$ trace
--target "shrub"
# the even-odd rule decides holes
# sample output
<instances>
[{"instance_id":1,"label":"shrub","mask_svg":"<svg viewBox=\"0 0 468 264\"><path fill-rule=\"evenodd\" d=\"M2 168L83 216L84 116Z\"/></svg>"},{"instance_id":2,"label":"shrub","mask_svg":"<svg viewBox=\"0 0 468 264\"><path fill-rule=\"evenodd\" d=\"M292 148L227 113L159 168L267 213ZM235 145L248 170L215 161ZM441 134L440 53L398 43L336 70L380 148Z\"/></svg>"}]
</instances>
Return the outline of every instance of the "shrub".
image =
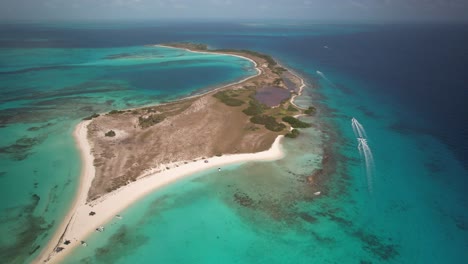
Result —
<instances>
[{"instance_id":1,"label":"shrub","mask_svg":"<svg viewBox=\"0 0 468 264\"><path fill-rule=\"evenodd\" d=\"M275 118L271 116L265 115L254 115L250 120L252 123L265 125L266 123L271 122L276 122Z\"/></svg>"},{"instance_id":2,"label":"shrub","mask_svg":"<svg viewBox=\"0 0 468 264\"><path fill-rule=\"evenodd\" d=\"M273 81L273 85L276 86L281 85L279 84L283 81L282 80L281 78L277 78Z\"/></svg>"},{"instance_id":3,"label":"shrub","mask_svg":"<svg viewBox=\"0 0 468 264\"><path fill-rule=\"evenodd\" d=\"M288 70L282 67L275 67L273 70L273 72L279 75L280 75L284 72L288 72L286 71Z\"/></svg>"},{"instance_id":4,"label":"shrub","mask_svg":"<svg viewBox=\"0 0 468 264\"><path fill-rule=\"evenodd\" d=\"M105 134L106 137L113 137L117 134L112 130L111 130L106 133Z\"/></svg>"},{"instance_id":5,"label":"shrub","mask_svg":"<svg viewBox=\"0 0 468 264\"><path fill-rule=\"evenodd\" d=\"M118 114L125 113L125 111L116 110L112 110L108 113L110 115L114 114Z\"/></svg>"},{"instance_id":6,"label":"shrub","mask_svg":"<svg viewBox=\"0 0 468 264\"><path fill-rule=\"evenodd\" d=\"M287 111L293 112L297 112L299 110L291 105L289 105L287 109Z\"/></svg>"},{"instance_id":7,"label":"shrub","mask_svg":"<svg viewBox=\"0 0 468 264\"><path fill-rule=\"evenodd\" d=\"M249 107L243 110L243 111L246 115L253 116L262 114L267 107L256 100L253 100L249 101Z\"/></svg>"},{"instance_id":8,"label":"shrub","mask_svg":"<svg viewBox=\"0 0 468 264\"><path fill-rule=\"evenodd\" d=\"M276 121L273 123L269 123L265 124L265 128L268 128L266 129L276 132L278 132L283 130L287 127L283 124L281 123L277 123Z\"/></svg>"},{"instance_id":9,"label":"shrub","mask_svg":"<svg viewBox=\"0 0 468 264\"><path fill-rule=\"evenodd\" d=\"M286 134L285 137L292 138L296 138L300 133L298 129L293 129L293 130Z\"/></svg>"},{"instance_id":10,"label":"shrub","mask_svg":"<svg viewBox=\"0 0 468 264\"><path fill-rule=\"evenodd\" d=\"M276 120L274 117L266 115L258 115L254 116L249 120L253 123L257 124L261 124L263 125L269 130L276 132L282 131L282 130L287 127L284 124L276 122Z\"/></svg>"},{"instance_id":11,"label":"shrub","mask_svg":"<svg viewBox=\"0 0 468 264\"><path fill-rule=\"evenodd\" d=\"M145 128L152 126L161 122L166 118L164 115L160 114L154 114L145 118L143 117L139 117L139 123L140 127Z\"/></svg>"},{"instance_id":12,"label":"shrub","mask_svg":"<svg viewBox=\"0 0 468 264\"><path fill-rule=\"evenodd\" d=\"M310 124L303 122L299 120L298 119L291 116L286 116L282 118L283 121L288 123L294 128L305 128L310 127Z\"/></svg>"},{"instance_id":13,"label":"shrub","mask_svg":"<svg viewBox=\"0 0 468 264\"><path fill-rule=\"evenodd\" d=\"M235 98L232 97L234 96L238 96L238 94L234 94L233 96L229 96L228 91L222 91L213 95L214 97L218 99L225 104L229 106L239 106L243 104L244 103L242 100Z\"/></svg>"},{"instance_id":14,"label":"shrub","mask_svg":"<svg viewBox=\"0 0 468 264\"><path fill-rule=\"evenodd\" d=\"M100 115L96 113L95 113L90 116L83 118L83 120L90 120L94 118L101 116Z\"/></svg>"},{"instance_id":15,"label":"shrub","mask_svg":"<svg viewBox=\"0 0 468 264\"><path fill-rule=\"evenodd\" d=\"M316 108L312 106L311 106L306 110L304 112L305 114L312 115L316 112Z\"/></svg>"}]
</instances>

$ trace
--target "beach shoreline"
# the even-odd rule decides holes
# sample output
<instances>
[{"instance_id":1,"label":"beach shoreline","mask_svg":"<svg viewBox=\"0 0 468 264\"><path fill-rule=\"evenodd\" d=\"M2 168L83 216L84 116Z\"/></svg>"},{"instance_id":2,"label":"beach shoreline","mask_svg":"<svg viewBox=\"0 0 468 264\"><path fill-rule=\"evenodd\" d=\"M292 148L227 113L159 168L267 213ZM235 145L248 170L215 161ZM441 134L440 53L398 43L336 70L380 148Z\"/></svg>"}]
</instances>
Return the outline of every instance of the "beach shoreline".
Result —
<instances>
[{"instance_id":1,"label":"beach shoreline","mask_svg":"<svg viewBox=\"0 0 468 264\"><path fill-rule=\"evenodd\" d=\"M87 126L92 120L85 120L77 124L73 132L73 136L76 146L80 153L81 168L80 171L79 184L70 208L52 237L49 241L48 245L44 248L38 257L35 262L39 263L44 262L48 262L53 256L55 248L59 246L63 239L66 232L75 216L76 210L79 205L86 202L87 193L94 177L93 157L91 154L91 148L87 139Z\"/></svg>"},{"instance_id":2,"label":"beach shoreline","mask_svg":"<svg viewBox=\"0 0 468 264\"><path fill-rule=\"evenodd\" d=\"M87 139L87 126L91 121L82 121L76 127L74 134L75 141L79 147L82 165L79 188L75 199L71 208L62 222L59 228L39 258L37 263L58 263L62 260L85 240L96 228L103 225L141 198L156 190L193 174L211 169L215 170L224 166L228 165L254 161L271 161L281 159L284 155L281 146L281 141L284 136L278 136L269 150L256 153L249 153L229 155L204 159L199 159L196 161L186 161L187 163L176 167L151 174L105 195L89 203L86 202L89 187L94 177L93 156L91 152L91 147ZM54 249L66 240L70 240L71 242L66 249L60 252L55 252ZM96 212L93 216L89 215L90 212ZM167 164L163 166L171 166Z\"/></svg>"},{"instance_id":3,"label":"beach shoreline","mask_svg":"<svg viewBox=\"0 0 468 264\"><path fill-rule=\"evenodd\" d=\"M250 58L243 56L235 54L215 52L203 51L192 50L188 48L173 47L161 44L156 44L154 45L149 45L152 47L160 47L174 49L179 49L194 53L209 54L216 54L221 55L232 56L244 59L249 61L253 63L256 74L241 79L231 83L223 84L225 85L216 86L212 89L208 89L202 92L182 97L170 102L158 103L157 106L165 105L173 103L196 98L218 91L227 87L243 83L262 74L262 70L254 60ZM156 104L151 103L149 104L136 107L124 108L127 110L131 110L136 109L153 106ZM305 85L302 78L298 77L297 75L293 73L297 78L301 79L301 82ZM303 87L301 86L301 92Z\"/></svg>"},{"instance_id":4,"label":"beach shoreline","mask_svg":"<svg viewBox=\"0 0 468 264\"><path fill-rule=\"evenodd\" d=\"M269 161L281 159L284 155L280 143L283 136L277 136L269 150L259 152L216 156L205 159L201 157L195 161L181 161L176 164L164 164L160 165L161 170L146 173L136 181L130 183L97 199L87 203L87 198L95 173L93 162L94 158L91 151L91 147L87 137L87 126L92 121L82 121L77 125L73 134L79 150L82 163L79 187L70 209L51 239L33 263L57 263L64 259L75 248L98 227L109 221L130 205L153 191L183 178L205 170L214 169L231 164L236 164L253 161ZM252 59L239 55L227 53L197 51L186 49L191 52L212 53L241 57L254 63L257 74L233 83L221 86L202 94L182 98L178 101L205 95L232 85L239 84L260 75L262 71L257 63ZM305 85L304 80L293 74L301 80L300 93ZM62 252L55 252L55 249L60 246L65 248ZM70 240L70 244L66 246L62 245L65 240ZM161 45L155 45L170 48L177 48ZM89 215L92 210L96 215ZM296 96L290 98L292 102Z\"/></svg>"},{"instance_id":5,"label":"beach shoreline","mask_svg":"<svg viewBox=\"0 0 468 264\"><path fill-rule=\"evenodd\" d=\"M252 62L256 71L256 74L242 79L235 82L219 86L201 93L185 97L178 100L176 101L190 99L200 97L209 93L215 92L230 86L243 83L247 81L260 75L261 75L262 71L258 64L252 59L245 56L237 55L238 54L222 53L214 51L213 52L207 51L202 51L194 50L187 48L177 47L173 47L161 44L157 44L152 46L156 47L160 47L174 49L179 49L194 53L207 54L215 54L227 56L232 56L244 59L249 61ZM298 78L301 79L303 82L302 78Z\"/></svg>"}]
</instances>

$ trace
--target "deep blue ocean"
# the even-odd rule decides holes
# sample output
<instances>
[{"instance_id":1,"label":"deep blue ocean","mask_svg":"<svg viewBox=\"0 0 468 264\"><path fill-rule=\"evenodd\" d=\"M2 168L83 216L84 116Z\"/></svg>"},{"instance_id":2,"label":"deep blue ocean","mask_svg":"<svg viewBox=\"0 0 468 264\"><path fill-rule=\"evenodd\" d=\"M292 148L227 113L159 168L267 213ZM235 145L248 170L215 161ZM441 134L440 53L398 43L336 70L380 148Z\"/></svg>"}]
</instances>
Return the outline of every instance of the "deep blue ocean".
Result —
<instances>
[{"instance_id":1,"label":"deep blue ocean","mask_svg":"<svg viewBox=\"0 0 468 264\"><path fill-rule=\"evenodd\" d=\"M81 118L94 112L171 100L252 74L248 64L237 61L226 63L220 57L204 63L201 57L191 60L190 68L179 64L176 73L190 77L171 88L172 79L151 72L165 70L134 61L116 73L109 69L83 67L108 55L170 56L147 50L143 45L179 41L206 43L211 48L249 49L269 54L306 80L307 86L298 103L304 106L315 105L319 110L316 116L305 119L315 125L295 140L285 141L286 159L269 163L248 163L229 167L221 178L217 173L206 172L150 195L128 210L123 221L113 223L106 235L90 237L90 246L67 257L66 263L204 263L313 263L465 263L468 259L468 111L464 105L468 99L468 26L459 24L366 24L350 25L295 22L244 23L160 22L136 22L0 24L0 136L0 180L2 191L0 230L9 236L0 240L0 256L12 263L29 262L40 250L37 241L46 240L66 208L70 201L79 171L79 164L54 159L49 167L69 172L55 184L47 180L48 170L18 165L33 157L35 164L66 151L71 159L78 160L71 135L73 127ZM301 182L318 168L324 154L334 167L321 176L322 196L311 199ZM359 145L350 122L354 116L368 134L365 146ZM258 203L255 209L240 206L231 198L240 191ZM27 87L17 86L13 74L29 74L22 81ZM15 217L26 217L21 227L11 228ZM59 68L66 63L84 64L77 69ZM34 76L45 67L53 69L49 75ZM46 219L39 217L45 208L54 212ZM47 195L34 196L37 185ZM15 191L16 186L29 186L27 190ZM54 93L44 88L49 85L60 92Z\"/></svg>"}]
</instances>

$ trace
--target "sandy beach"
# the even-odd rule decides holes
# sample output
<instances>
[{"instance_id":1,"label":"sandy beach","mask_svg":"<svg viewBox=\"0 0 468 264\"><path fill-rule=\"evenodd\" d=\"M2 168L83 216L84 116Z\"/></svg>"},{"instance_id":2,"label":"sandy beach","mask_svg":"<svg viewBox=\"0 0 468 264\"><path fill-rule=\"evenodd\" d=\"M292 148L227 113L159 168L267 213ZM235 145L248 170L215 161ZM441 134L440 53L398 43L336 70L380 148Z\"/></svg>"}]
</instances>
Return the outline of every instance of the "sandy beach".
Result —
<instances>
[{"instance_id":1,"label":"sandy beach","mask_svg":"<svg viewBox=\"0 0 468 264\"><path fill-rule=\"evenodd\" d=\"M281 147L281 143L282 136L278 136L269 150L257 153L253 153L229 155L208 158L204 160L199 158L197 161L189 161L185 164L149 175L108 194L90 203L86 203L87 193L94 177L93 157L91 153L91 148L87 139L87 126L91 121L82 121L77 126L74 133L74 137L79 148L82 160L82 165L79 189L71 209L40 257L37 262L40 263L57 263L61 260L76 247L81 246L80 242L92 233L98 226L103 226L123 210L146 195L155 190L194 173L206 170L216 170L230 164L254 161L270 161L280 159L284 156ZM65 248L63 251L57 253L53 250L59 245ZM63 241L70 240L71 244L64 246ZM96 213L92 216L88 215L92 211Z\"/></svg>"},{"instance_id":2,"label":"sandy beach","mask_svg":"<svg viewBox=\"0 0 468 264\"><path fill-rule=\"evenodd\" d=\"M160 47L172 49L181 49L189 52L203 54L215 54L227 56L231 56L241 58L249 61L254 64L254 67L256 71L256 74L242 79L236 82L220 86L203 93L194 95L192 96L185 97L184 99L188 99L201 96L205 94L214 92L230 86L243 83L249 80L258 76L262 73L262 70L257 63L252 59L248 57L235 54L224 53L209 51L199 51L186 48L173 47L161 44L153 45L156 47ZM303 85L300 89L302 90ZM304 81L301 78L302 82Z\"/></svg>"},{"instance_id":3,"label":"sandy beach","mask_svg":"<svg viewBox=\"0 0 468 264\"><path fill-rule=\"evenodd\" d=\"M58 263L75 248L81 246L81 241L85 241L91 233L96 232L96 228L103 226L117 215L121 215L123 210L138 200L157 189L198 172L209 170L217 171L227 165L255 161L269 161L281 159L284 155L281 146L282 136L272 137L270 142L260 151L245 151L241 154L225 154L221 156L210 154L187 160L182 159L172 163L161 162L153 168L144 171L131 181L124 185L95 199L89 199L89 193L97 173L95 161L95 157L91 150L96 148L96 144L88 138L92 130L90 125L92 121L82 121L76 127L73 135L80 153L82 164L78 190L67 214L54 234L52 238L44 248L34 263ZM257 74L246 78L235 83L222 86L212 90L208 93L228 87L243 84L269 70L250 58L235 54L218 53L242 58L251 61L255 66ZM293 74L300 80L299 96L305 85L304 80ZM191 52L206 53L216 53L212 52L197 51L186 49ZM199 98L203 95L196 95L188 98ZM247 142L254 142L259 140L253 138ZM64 248L59 252L55 252L58 247ZM289 101L293 104L296 95ZM71 242L67 245L63 244L66 240ZM273 143L269 149L270 143L274 139ZM197 151L197 155L204 155ZM91 211L95 214L90 215ZM163 46L169 48L173 47Z\"/></svg>"}]
</instances>

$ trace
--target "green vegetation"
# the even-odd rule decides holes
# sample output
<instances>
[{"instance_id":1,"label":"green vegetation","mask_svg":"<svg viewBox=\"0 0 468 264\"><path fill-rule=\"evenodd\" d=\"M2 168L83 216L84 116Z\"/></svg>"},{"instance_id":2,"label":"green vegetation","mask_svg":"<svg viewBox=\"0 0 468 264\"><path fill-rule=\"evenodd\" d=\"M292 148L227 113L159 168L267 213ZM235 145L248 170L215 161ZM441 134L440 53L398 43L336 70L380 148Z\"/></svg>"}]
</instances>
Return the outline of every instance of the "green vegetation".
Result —
<instances>
[{"instance_id":1,"label":"green vegetation","mask_svg":"<svg viewBox=\"0 0 468 264\"><path fill-rule=\"evenodd\" d=\"M112 110L107 114L111 115L116 114L121 114L126 112L124 111L116 110Z\"/></svg>"},{"instance_id":2,"label":"green vegetation","mask_svg":"<svg viewBox=\"0 0 468 264\"><path fill-rule=\"evenodd\" d=\"M283 81L282 80L281 78L277 78L273 81L273 85L276 86L281 85L279 84Z\"/></svg>"},{"instance_id":3,"label":"green vegetation","mask_svg":"<svg viewBox=\"0 0 468 264\"><path fill-rule=\"evenodd\" d=\"M117 134L112 130L111 130L106 133L105 134L106 137L113 137Z\"/></svg>"},{"instance_id":4,"label":"green vegetation","mask_svg":"<svg viewBox=\"0 0 468 264\"><path fill-rule=\"evenodd\" d=\"M262 104L258 101L254 99L249 101L249 107L243 110L243 111L246 115L253 116L262 114L268 107Z\"/></svg>"},{"instance_id":5,"label":"green vegetation","mask_svg":"<svg viewBox=\"0 0 468 264\"><path fill-rule=\"evenodd\" d=\"M284 124L280 123L279 124L273 116L263 115L255 115L249 120L253 123L257 124L261 124L265 126L265 128L266 128L272 131L277 132L282 131L282 130L287 127Z\"/></svg>"},{"instance_id":6,"label":"green vegetation","mask_svg":"<svg viewBox=\"0 0 468 264\"><path fill-rule=\"evenodd\" d=\"M208 50L208 45L204 44L194 43L196 44L192 44L190 45L196 49L201 50Z\"/></svg>"},{"instance_id":7,"label":"green vegetation","mask_svg":"<svg viewBox=\"0 0 468 264\"><path fill-rule=\"evenodd\" d=\"M291 116L286 116L282 118L283 121L288 123L294 128L305 128L310 127L310 124L304 122L299 120L300 119L295 118Z\"/></svg>"},{"instance_id":8,"label":"green vegetation","mask_svg":"<svg viewBox=\"0 0 468 264\"><path fill-rule=\"evenodd\" d=\"M208 46L205 44L196 43L186 42L177 42L173 43L167 43L162 45L164 45L181 48L185 48L199 50L208 50Z\"/></svg>"},{"instance_id":9,"label":"green vegetation","mask_svg":"<svg viewBox=\"0 0 468 264\"><path fill-rule=\"evenodd\" d=\"M276 75L280 75L284 72L287 72L287 69L277 66L279 67L275 67L272 71L272 72L278 74Z\"/></svg>"},{"instance_id":10,"label":"green vegetation","mask_svg":"<svg viewBox=\"0 0 468 264\"><path fill-rule=\"evenodd\" d=\"M275 122L273 123L269 123L265 124L265 128L267 128L267 129L272 131L277 132L281 131L287 127L284 124Z\"/></svg>"},{"instance_id":11,"label":"green vegetation","mask_svg":"<svg viewBox=\"0 0 468 264\"><path fill-rule=\"evenodd\" d=\"M147 128L154 125L159 123L163 121L166 117L165 115L159 114L154 114L145 118L143 117L139 117L139 124L141 128Z\"/></svg>"},{"instance_id":12,"label":"green vegetation","mask_svg":"<svg viewBox=\"0 0 468 264\"><path fill-rule=\"evenodd\" d=\"M294 112L298 112L299 110L290 104L287 109L287 111Z\"/></svg>"},{"instance_id":13,"label":"green vegetation","mask_svg":"<svg viewBox=\"0 0 468 264\"><path fill-rule=\"evenodd\" d=\"M96 113L95 113L90 116L83 118L83 120L90 120L94 118L101 116L100 115Z\"/></svg>"},{"instance_id":14,"label":"green vegetation","mask_svg":"<svg viewBox=\"0 0 468 264\"><path fill-rule=\"evenodd\" d=\"M306 110L303 112L306 114L311 115L315 114L316 110L316 108L312 106L311 106Z\"/></svg>"},{"instance_id":15,"label":"green vegetation","mask_svg":"<svg viewBox=\"0 0 468 264\"><path fill-rule=\"evenodd\" d=\"M240 95L231 91L221 91L213 95L214 97L218 99L225 104L229 106L240 106L245 103L241 100L233 97L236 97Z\"/></svg>"},{"instance_id":16,"label":"green vegetation","mask_svg":"<svg viewBox=\"0 0 468 264\"><path fill-rule=\"evenodd\" d=\"M285 137L292 138L296 138L300 133L298 129L293 129L293 130L286 134Z\"/></svg>"},{"instance_id":17,"label":"green vegetation","mask_svg":"<svg viewBox=\"0 0 468 264\"><path fill-rule=\"evenodd\" d=\"M284 116L288 115L288 111L285 109L283 105L280 105L282 106L275 109L276 110L274 114L276 116L274 117Z\"/></svg>"}]
</instances>

